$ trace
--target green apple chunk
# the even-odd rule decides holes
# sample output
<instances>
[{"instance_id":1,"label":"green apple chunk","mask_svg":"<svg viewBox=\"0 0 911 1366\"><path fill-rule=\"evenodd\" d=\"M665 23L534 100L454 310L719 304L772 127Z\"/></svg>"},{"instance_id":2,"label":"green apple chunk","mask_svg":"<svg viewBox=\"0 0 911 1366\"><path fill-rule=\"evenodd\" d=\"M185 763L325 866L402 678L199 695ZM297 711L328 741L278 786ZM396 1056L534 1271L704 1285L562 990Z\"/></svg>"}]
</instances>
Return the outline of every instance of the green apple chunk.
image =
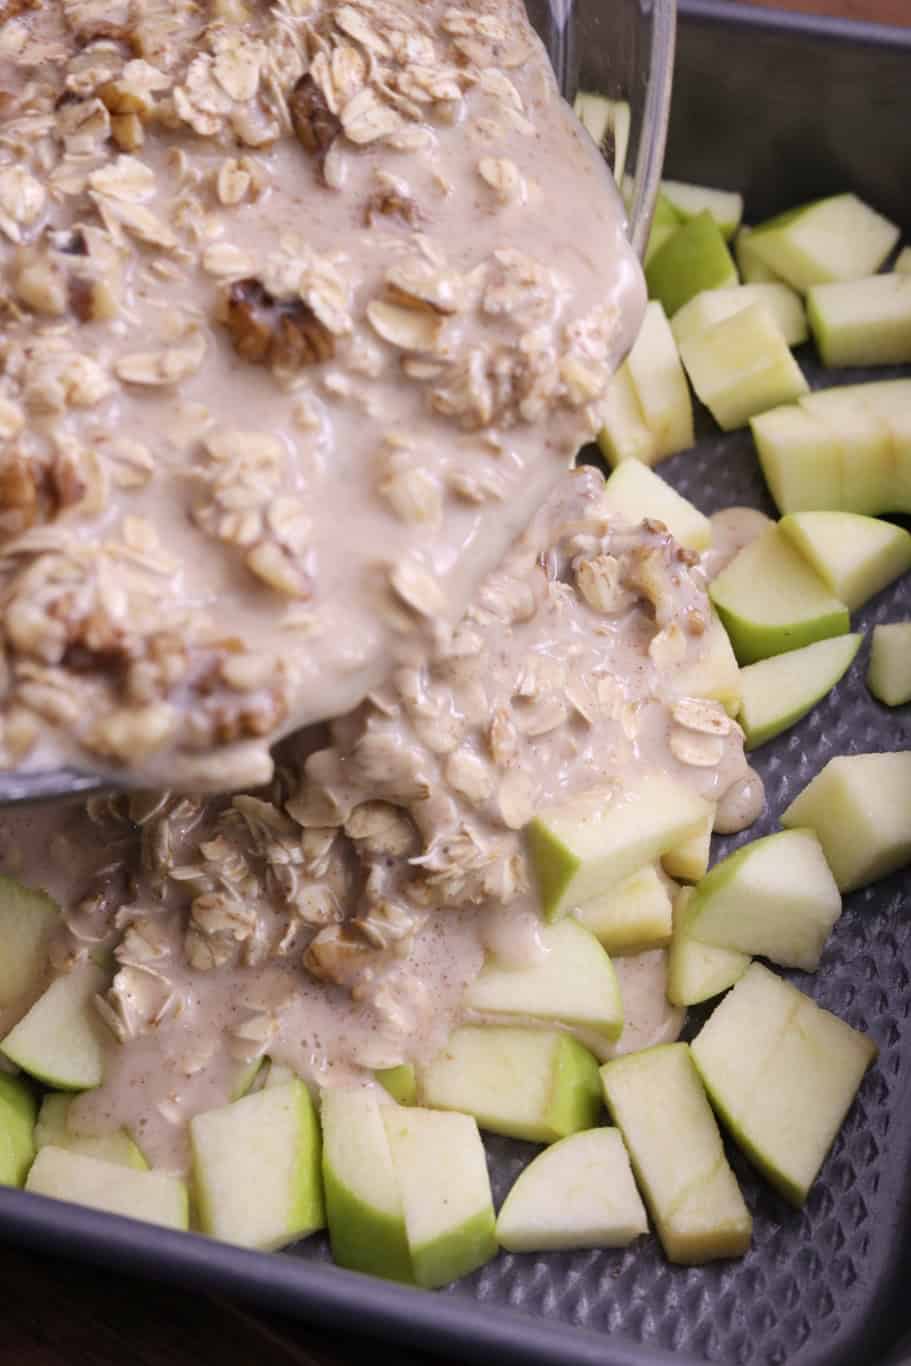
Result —
<instances>
[{"instance_id":1,"label":"green apple chunk","mask_svg":"<svg viewBox=\"0 0 911 1366\"><path fill-rule=\"evenodd\" d=\"M724 430L732 430L745 425L753 415L792 401L808 391L808 385L778 325L764 303L756 302L715 324L703 332L685 339L680 346L681 357L695 392Z\"/></svg>"},{"instance_id":2,"label":"green apple chunk","mask_svg":"<svg viewBox=\"0 0 911 1366\"><path fill-rule=\"evenodd\" d=\"M705 698L719 701L730 715L736 717L740 704L740 669L728 635L714 608L702 639L702 648L696 661L680 670L673 679L673 691L676 696Z\"/></svg>"},{"instance_id":3,"label":"green apple chunk","mask_svg":"<svg viewBox=\"0 0 911 1366\"><path fill-rule=\"evenodd\" d=\"M789 829L746 844L717 864L697 886L682 918L682 930L693 938L710 946L766 957L782 965L810 972L816 970L825 943L841 912L841 897L819 842L811 829Z\"/></svg>"},{"instance_id":4,"label":"green apple chunk","mask_svg":"<svg viewBox=\"0 0 911 1366\"><path fill-rule=\"evenodd\" d=\"M645 265L649 262L654 255L677 230L682 220L665 196L659 193L657 197L649 236L644 255Z\"/></svg>"},{"instance_id":5,"label":"green apple chunk","mask_svg":"<svg viewBox=\"0 0 911 1366\"><path fill-rule=\"evenodd\" d=\"M672 906L667 886L652 864L633 874L600 896L580 906L575 913L579 922L594 934L608 952L615 955L634 954L665 946L670 940L672 924Z\"/></svg>"},{"instance_id":6,"label":"green apple chunk","mask_svg":"<svg viewBox=\"0 0 911 1366\"><path fill-rule=\"evenodd\" d=\"M624 1138L640 1186L669 1261L695 1265L713 1259L743 1255L749 1247L753 1222L725 1156L720 1134L686 1043L656 1047L607 1062L601 1072L607 1107Z\"/></svg>"},{"instance_id":7,"label":"green apple chunk","mask_svg":"<svg viewBox=\"0 0 911 1366\"><path fill-rule=\"evenodd\" d=\"M783 513L815 508L842 507L842 451L837 440L823 421L800 406L784 406L752 418L750 424L762 472L776 506ZM885 431L881 437L885 444Z\"/></svg>"},{"instance_id":8,"label":"green apple chunk","mask_svg":"<svg viewBox=\"0 0 911 1366\"><path fill-rule=\"evenodd\" d=\"M574 1134L539 1153L517 1178L504 1203L497 1219L497 1237L500 1245L512 1252L528 1252L626 1246L648 1230L647 1216L633 1178L630 1162L619 1129L604 1127Z\"/></svg>"},{"instance_id":9,"label":"green apple chunk","mask_svg":"<svg viewBox=\"0 0 911 1366\"><path fill-rule=\"evenodd\" d=\"M505 967L489 960L465 992L464 1003L468 1008L493 1017L523 1017L593 1030L613 1042L623 1030L623 1007L617 979L609 957L595 935L574 919L568 918L539 931L544 954L534 962L520 967Z\"/></svg>"},{"instance_id":10,"label":"green apple chunk","mask_svg":"<svg viewBox=\"0 0 911 1366\"><path fill-rule=\"evenodd\" d=\"M710 520L644 463L633 459L619 463L607 480L600 505L606 512L619 520L636 525L646 518L661 521L681 545L696 551L707 549L713 540Z\"/></svg>"},{"instance_id":11,"label":"green apple chunk","mask_svg":"<svg viewBox=\"0 0 911 1366\"><path fill-rule=\"evenodd\" d=\"M652 301L647 305L640 332L624 366L630 377L645 422L652 434L654 445L654 457L648 463L653 463L693 445L694 437L692 402L676 345L665 312L659 303Z\"/></svg>"},{"instance_id":12,"label":"green apple chunk","mask_svg":"<svg viewBox=\"0 0 911 1366\"><path fill-rule=\"evenodd\" d=\"M465 1026L454 1031L442 1052L418 1072L419 1099L423 1105L439 1109L460 1111L474 1116L481 1128L531 1142L549 1143L595 1125L601 1105L597 1061L574 1037L562 1031L521 1027Z\"/></svg>"},{"instance_id":13,"label":"green apple chunk","mask_svg":"<svg viewBox=\"0 0 911 1366\"><path fill-rule=\"evenodd\" d=\"M673 1006L685 1007L706 1001L726 990L740 979L752 960L749 955L737 951L702 944L687 932L684 925L686 910L694 893L694 887L680 888L674 902L674 929L668 956L667 998Z\"/></svg>"},{"instance_id":14,"label":"green apple chunk","mask_svg":"<svg viewBox=\"0 0 911 1366\"><path fill-rule=\"evenodd\" d=\"M844 511L808 511L785 516L780 523L781 531L801 553L830 590L853 611L911 567L911 533L895 524Z\"/></svg>"},{"instance_id":15,"label":"green apple chunk","mask_svg":"<svg viewBox=\"0 0 911 1366\"><path fill-rule=\"evenodd\" d=\"M761 965L754 963L716 1010L691 1045L693 1058L714 1106L736 1141L781 1194L796 1206L802 1205L850 1106L866 1070L878 1054L875 1044Z\"/></svg>"},{"instance_id":16,"label":"green apple chunk","mask_svg":"<svg viewBox=\"0 0 911 1366\"><path fill-rule=\"evenodd\" d=\"M715 804L710 803L701 830L679 845L664 854L661 861L664 872L670 877L686 882L696 882L706 874L709 865L711 841L716 811Z\"/></svg>"},{"instance_id":17,"label":"green apple chunk","mask_svg":"<svg viewBox=\"0 0 911 1366\"><path fill-rule=\"evenodd\" d=\"M384 1106L381 1111L403 1204L409 1250L416 1283L426 1288L436 1288L471 1273L497 1254L496 1222L484 1149L475 1120L466 1114L440 1113L427 1109Z\"/></svg>"},{"instance_id":18,"label":"green apple chunk","mask_svg":"<svg viewBox=\"0 0 911 1366\"><path fill-rule=\"evenodd\" d=\"M659 459L655 438L645 419L637 393L625 363L610 380L601 408L602 424L598 436L598 442L605 460L613 466L632 462L653 463Z\"/></svg>"},{"instance_id":19,"label":"green apple chunk","mask_svg":"<svg viewBox=\"0 0 911 1366\"><path fill-rule=\"evenodd\" d=\"M542 811L527 828L528 844L543 914L553 920L571 909L595 898L702 829L707 804L684 784L662 773L648 773L634 777L626 787L604 786Z\"/></svg>"},{"instance_id":20,"label":"green apple chunk","mask_svg":"<svg viewBox=\"0 0 911 1366\"><path fill-rule=\"evenodd\" d=\"M103 1077L104 1047L104 1028L94 1008L94 997L106 985L107 975L95 965L85 964L56 979L0 1044L0 1050L14 1063L48 1085L65 1090L88 1089L99 1085Z\"/></svg>"},{"instance_id":21,"label":"green apple chunk","mask_svg":"<svg viewBox=\"0 0 911 1366\"><path fill-rule=\"evenodd\" d=\"M28 1174L24 1189L34 1193L68 1201L95 1209L181 1230L188 1229L188 1197L184 1182L163 1171L142 1171L48 1144L40 1150Z\"/></svg>"},{"instance_id":22,"label":"green apple chunk","mask_svg":"<svg viewBox=\"0 0 911 1366\"><path fill-rule=\"evenodd\" d=\"M734 243L734 255L739 273L744 284L771 283L782 283L776 273L767 266L753 246L751 240L753 229L747 226L741 226Z\"/></svg>"},{"instance_id":23,"label":"green apple chunk","mask_svg":"<svg viewBox=\"0 0 911 1366\"><path fill-rule=\"evenodd\" d=\"M48 938L59 919L59 909L54 901L43 892L25 886L12 878L0 875L0 941L3 945L3 953L0 959L0 1007L5 1007L39 989L45 970Z\"/></svg>"},{"instance_id":24,"label":"green apple chunk","mask_svg":"<svg viewBox=\"0 0 911 1366\"><path fill-rule=\"evenodd\" d=\"M34 1141L37 1148L52 1146L138 1170L147 1170L148 1166L138 1146L122 1128L100 1136L83 1135L69 1128L69 1113L73 1097L66 1093L49 1093L42 1101L34 1132Z\"/></svg>"},{"instance_id":25,"label":"green apple chunk","mask_svg":"<svg viewBox=\"0 0 911 1366\"><path fill-rule=\"evenodd\" d=\"M400 1064L392 1067L377 1070L374 1074L377 1080L394 1100L403 1105L413 1105L416 1101L417 1084L415 1070L413 1064Z\"/></svg>"},{"instance_id":26,"label":"green apple chunk","mask_svg":"<svg viewBox=\"0 0 911 1366\"><path fill-rule=\"evenodd\" d=\"M893 753L860 754L833 758L784 812L780 822L787 827L808 827L816 832L841 892L854 890L891 873L911 861L911 750Z\"/></svg>"},{"instance_id":27,"label":"green apple chunk","mask_svg":"<svg viewBox=\"0 0 911 1366\"><path fill-rule=\"evenodd\" d=\"M731 640L738 661L743 665L807 645L814 641L847 633L850 623L847 606L835 597L775 524L739 552L710 585L710 595Z\"/></svg>"},{"instance_id":28,"label":"green apple chunk","mask_svg":"<svg viewBox=\"0 0 911 1366\"><path fill-rule=\"evenodd\" d=\"M594 93L579 91L574 102L574 111L599 148L605 152L613 167L614 177L618 187L623 182L631 127L631 108L626 100L612 99Z\"/></svg>"},{"instance_id":29,"label":"green apple chunk","mask_svg":"<svg viewBox=\"0 0 911 1366\"><path fill-rule=\"evenodd\" d=\"M819 283L862 278L875 273L895 246L899 236L899 229L852 194L841 194L801 206L755 227L749 237L750 247L775 274L802 292Z\"/></svg>"},{"instance_id":30,"label":"green apple chunk","mask_svg":"<svg viewBox=\"0 0 911 1366\"><path fill-rule=\"evenodd\" d=\"M694 297L675 315L671 325L678 346L695 337L699 337L713 326L758 303L763 305L774 320L789 347L800 345L807 339L808 333L804 306L800 295L782 283L757 283L722 289L708 290Z\"/></svg>"},{"instance_id":31,"label":"green apple chunk","mask_svg":"<svg viewBox=\"0 0 911 1366\"><path fill-rule=\"evenodd\" d=\"M663 180L661 186L661 192L683 222L687 222L704 212L708 212L717 225L726 241L730 241L736 233L742 219L744 202L741 194L673 180Z\"/></svg>"},{"instance_id":32,"label":"green apple chunk","mask_svg":"<svg viewBox=\"0 0 911 1366\"><path fill-rule=\"evenodd\" d=\"M873 696L888 706L899 706L911 701L911 622L899 622L874 626L870 659L867 675L867 685Z\"/></svg>"},{"instance_id":33,"label":"green apple chunk","mask_svg":"<svg viewBox=\"0 0 911 1366\"><path fill-rule=\"evenodd\" d=\"M850 634L816 642L802 648L756 662L743 669L741 678L742 698L738 720L744 732L746 750L755 749L795 724L813 708L839 681L850 666L863 640L861 634Z\"/></svg>"},{"instance_id":34,"label":"green apple chunk","mask_svg":"<svg viewBox=\"0 0 911 1366\"><path fill-rule=\"evenodd\" d=\"M402 1198L383 1118L383 1107L375 1090L364 1088L326 1089L322 1097L322 1167L328 1228L333 1259L340 1266L411 1284L414 1280Z\"/></svg>"},{"instance_id":35,"label":"green apple chunk","mask_svg":"<svg viewBox=\"0 0 911 1366\"><path fill-rule=\"evenodd\" d=\"M885 273L863 279L812 286L807 295L807 312L815 343L824 364L835 367L899 364L911 361L911 282L905 274Z\"/></svg>"},{"instance_id":36,"label":"green apple chunk","mask_svg":"<svg viewBox=\"0 0 911 1366\"><path fill-rule=\"evenodd\" d=\"M0 1184L22 1186L36 1151L35 1130L37 1103L32 1089L22 1078L0 1073Z\"/></svg>"},{"instance_id":37,"label":"green apple chunk","mask_svg":"<svg viewBox=\"0 0 911 1366\"><path fill-rule=\"evenodd\" d=\"M268 1251L302 1238L326 1225L320 1167L320 1133L314 1107L304 1082L298 1081L259 1091L223 1107L195 1116L190 1123L193 1177L201 1230L223 1241Z\"/></svg>"},{"instance_id":38,"label":"green apple chunk","mask_svg":"<svg viewBox=\"0 0 911 1366\"><path fill-rule=\"evenodd\" d=\"M894 265L894 271L900 274L911 274L911 247L905 247L899 252Z\"/></svg>"},{"instance_id":39,"label":"green apple chunk","mask_svg":"<svg viewBox=\"0 0 911 1366\"><path fill-rule=\"evenodd\" d=\"M710 213L703 211L679 228L652 257L645 268L649 297L660 302L668 316L672 317L692 298L704 290L733 286L739 283L736 268L721 231Z\"/></svg>"}]
</instances>

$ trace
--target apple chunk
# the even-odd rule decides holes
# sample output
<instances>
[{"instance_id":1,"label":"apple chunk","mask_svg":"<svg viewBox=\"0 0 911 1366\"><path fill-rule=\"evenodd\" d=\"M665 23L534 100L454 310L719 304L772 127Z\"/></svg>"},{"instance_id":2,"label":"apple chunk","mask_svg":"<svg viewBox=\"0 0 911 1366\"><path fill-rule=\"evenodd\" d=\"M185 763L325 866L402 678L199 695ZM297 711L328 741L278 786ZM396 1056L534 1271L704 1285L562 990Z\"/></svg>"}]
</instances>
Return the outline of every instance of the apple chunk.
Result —
<instances>
[{"instance_id":1,"label":"apple chunk","mask_svg":"<svg viewBox=\"0 0 911 1366\"><path fill-rule=\"evenodd\" d=\"M652 434L655 454L647 463L652 463L691 446L694 440L692 403L675 341L663 308L657 301L651 301L647 306L640 332L624 366L633 385L645 422Z\"/></svg>"},{"instance_id":2,"label":"apple chunk","mask_svg":"<svg viewBox=\"0 0 911 1366\"><path fill-rule=\"evenodd\" d=\"M602 425L598 435L598 442L605 460L613 466L636 462L650 464L659 459L655 438L645 419L634 384L625 363L611 378L601 407Z\"/></svg>"},{"instance_id":3,"label":"apple chunk","mask_svg":"<svg viewBox=\"0 0 911 1366\"><path fill-rule=\"evenodd\" d=\"M745 972L751 960L749 955L734 950L714 947L700 943L685 930L686 909L694 894L694 887L680 888L674 902L674 929L668 956L667 997L671 1004L682 1007L698 1004L720 994L734 984Z\"/></svg>"},{"instance_id":4,"label":"apple chunk","mask_svg":"<svg viewBox=\"0 0 911 1366\"><path fill-rule=\"evenodd\" d=\"M911 247L905 247L899 252L894 265L894 271L900 274L911 274Z\"/></svg>"},{"instance_id":5,"label":"apple chunk","mask_svg":"<svg viewBox=\"0 0 911 1366\"><path fill-rule=\"evenodd\" d=\"M107 981L105 973L92 964L85 964L56 979L2 1042L0 1049L14 1063L40 1080L59 1089L76 1090L97 1087L102 1082L104 1057L104 1028L94 1008L93 999Z\"/></svg>"},{"instance_id":6,"label":"apple chunk","mask_svg":"<svg viewBox=\"0 0 911 1366\"><path fill-rule=\"evenodd\" d=\"M561 1031L518 1027L466 1026L454 1031L441 1053L418 1072L419 1100L424 1106L472 1114L482 1129L533 1142L549 1143L596 1124L601 1102L597 1060L574 1037Z\"/></svg>"},{"instance_id":7,"label":"apple chunk","mask_svg":"<svg viewBox=\"0 0 911 1366\"><path fill-rule=\"evenodd\" d=\"M661 860L662 867L667 876L685 882L696 882L706 874L709 864L712 835L716 812L716 804L710 804L710 808L706 815L703 827L699 832L666 853Z\"/></svg>"},{"instance_id":8,"label":"apple chunk","mask_svg":"<svg viewBox=\"0 0 911 1366\"><path fill-rule=\"evenodd\" d=\"M710 212L704 210L678 229L651 258L646 268L649 297L660 302L668 316L672 317L689 300L704 290L737 285L738 279L736 268L721 231Z\"/></svg>"},{"instance_id":9,"label":"apple chunk","mask_svg":"<svg viewBox=\"0 0 911 1366\"><path fill-rule=\"evenodd\" d=\"M751 242L753 228L743 224L737 234L734 244L734 254L738 270L744 284L769 283L783 283L778 275L767 266Z\"/></svg>"},{"instance_id":10,"label":"apple chunk","mask_svg":"<svg viewBox=\"0 0 911 1366\"><path fill-rule=\"evenodd\" d=\"M0 959L0 1007L7 1006L39 989L45 968L47 940L59 919L59 910L55 902L43 892L27 887L12 878L0 875L0 941L3 945L3 953Z\"/></svg>"},{"instance_id":11,"label":"apple chunk","mask_svg":"<svg viewBox=\"0 0 911 1366\"><path fill-rule=\"evenodd\" d=\"M700 336L713 326L757 303L763 304L777 325L789 347L800 345L807 339L808 331L803 302L799 294L782 283L755 283L735 287L705 291L696 296L675 315L671 325L678 347L685 341Z\"/></svg>"},{"instance_id":12,"label":"apple chunk","mask_svg":"<svg viewBox=\"0 0 911 1366\"><path fill-rule=\"evenodd\" d=\"M827 937L841 913L841 897L816 836L811 830L791 829L746 844L717 864L697 886L682 919L683 932L708 945L767 957L784 966L815 971Z\"/></svg>"},{"instance_id":13,"label":"apple chunk","mask_svg":"<svg viewBox=\"0 0 911 1366\"><path fill-rule=\"evenodd\" d=\"M693 1058L716 1110L734 1138L773 1185L794 1205L802 1205L877 1050L874 1043L759 964L753 964L716 1010L691 1045Z\"/></svg>"},{"instance_id":14,"label":"apple chunk","mask_svg":"<svg viewBox=\"0 0 911 1366\"><path fill-rule=\"evenodd\" d=\"M539 933L544 954L536 962L520 967L504 967L489 961L466 991L464 1001L467 1008L495 1017L526 1017L594 1030L609 1040L617 1040L623 1028L623 1007L616 976L609 957L594 934L570 917L558 923L544 928Z\"/></svg>"},{"instance_id":15,"label":"apple chunk","mask_svg":"<svg viewBox=\"0 0 911 1366\"><path fill-rule=\"evenodd\" d=\"M142 1171L49 1145L40 1150L27 1177L25 1189L34 1193L83 1205L99 1210L183 1230L188 1229L188 1201L186 1187L178 1178L161 1171Z\"/></svg>"},{"instance_id":16,"label":"apple chunk","mask_svg":"<svg viewBox=\"0 0 911 1366\"><path fill-rule=\"evenodd\" d=\"M775 319L763 302L756 302L718 322L703 332L688 337L680 343L681 357L695 392L725 431L746 425L753 415L792 401L808 391L808 385Z\"/></svg>"},{"instance_id":17,"label":"apple chunk","mask_svg":"<svg viewBox=\"0 0 911 1366\"><path fill-rule=\"evenodd\" d=\"M745 1254L750 1244L752 1221L734 1176L726 1160L718 1128L686 1043L659 1046L606 1063L601 1072L607 1108L624 1137L635 1173L668 1258L676 1263L693 1264Z\"/></svg>"},{"instance_id":18,"label":"apple chunk","mask_svg":"<svg viewBox=\"0 0 911 1366\"><path fill-rule=\"evenodd\" d=\"M22 1078L0 1073L0 1184L22 1186L36 1151L35 1128L37 1105L32 1089Z\"/></svg>"},{"instance_id":19,"label":"apple chunk","mask_svg":"<svg viewBox=\"0 0 911 1366\"><path fill-rule=\"evenodd\" d=\"M874 627L869 667L867 675L867 685L873 696L888 706L899 706L911 701L911 621L878 625Z\"/></svg>"},{"instance_id":20,"label":"apple chunk","mask_svg":"<svg viewBox=\"0 0 911 1366\"><path fill-rule=\"evenodd\" d=\"M69 1127L69 1115L73 1096L61 1093L50 1093L44 1097L37 1119L34 1136L36 1147L40 1149L49 1145L138 1170L148 1170L148 1165L136 1144L123 1129L96 1136L80 1134Z\"/></svg>"},{"instance_id":21,"label":"apple chunk","mask_svg":"<svg viewBox=\"0 0 911 1366\"><path fill-rule=\"evenodd\" d=\"M852 663L863 640L861 634L849 634L815 642L802 648L759 661L744 668L741 673L742 698L738 720L744 731L746 750L755 749L798 722L838 683Z\"/></svg>"},{"instance_id":22,"label":"apple chunk","mask_svg":"<svg viewBox=\"0 0 911 1366\"><path fill-rule=\"evenodd\" d=\"M848 607L835 597L776 525L770 527L740 552L710 585L710 596L721 617L741 666L849 631Z\"/></svg>"},{"instance_id":23,"label":"apple chunk","mask_svg":"<svg viewBox=\"0 0 911 1366\"><path fill-rule=\"evenodd\" d=\"M416 1099L416 1076L414 1066L408 1062L391 1067L377 1070L375 1074L376 1079L393 1099L400 1104L409 1105L414 1104Z\"/></svg>"},{"instance_id":24,"label":"apple chunk","mask_svg":"<svg viewBox=\"0 0 911 1366\"><path fill-rule=\"evenodd\" d=\"M809 511L786 516L780 523L780 529L813 568L833 594L854 611L911 567L911 532L891 523L848 512Z\"/></svg>"},{"instance_id":25,"label":"apple chunk","mask_svg":"<svg viewBox=\"0 0 911 1366\"><path fill-rule=\"evenodd\" d=\"M613 786L596 789L541 812L528 828L527 835L542 911L551 920L599 895L703 828L707 804L684 784L660 773L645 773L620 790Z\"/></svg>"},{"instance_id":26,"label":"apple chunk","mask_svg":"<svg viewBox=\"0 0 911 1366\"><path fill-rule=\"evenodd\" d=\"M648 1231L646 1213L634 1181L630 1163L619 1129L605 1127L574 1134L543 1151L522 1172L511 1189L499 1213L496 1230L499 1243L512 1253L606 1247L624 1247Z\"/></svg>"},{"instance_id":27,"label":"apple chunk","mask_svg":"<svg viewBox=\"0 0 911 1366\"><path fill-rule=\"evenodd\" d=\"M744 202L741 193L716 189L674 180L662 180L661 192L683 222L687 222L703 212L708 212L719 228L726 242L732 239L742 220Z\"/></svg>"},{"instance_id":28,"label":"apple chunk","mask_svg":"<svg viewBox=\"0 0 911 1366\"><path fill-rule=\"evenodd\" d=\"M807 296L807 312L815 343L824 364L835 367L899 364L911 361L911 281L904 274L886 273L864 279L817 285L810 289Z\"/></svg>"},{"instance_id":29,"label":"apple chunk","mask_svg":"<svg viewBox=\"0 0 911 1366\"><path fill-rule=\"evenodd\" d=\"M616 467L607 480L601 502L602 509L617 519L636 525L646 518L662 521L678 542L689 549L700 551L709 547L713 538L710 520L648 466L636 460L625 460Z\"/></svg>"},{"instance_id":30,"label":"apple chunk","mask_svg":"<svg viewBox=\"0 0 911 1366\"><path fill-rule=\"evenodd\" d=\"M599 897L585 903L576 910L575 914L580 923L593 933L608 952L616 955L633 954L664 946L670 941L672 922L672 907L667 887L654 866L650 865L635 873Z\"/></svg>"},{"instance_id":31,"label":"apple chunk","mask_svg":"<svg viewBox=\"0 0 911 1366\"><path fill-rule=\"evenodd\" d=\"M409 1249L416 1282L427 1289L444 1285L477 1269L497 1254L496 1223L484 1149L475 1121L465 1114L439 1113L426 1109L383 1106L381 1112L402 1197Z\"/></svg>"},{"instance_id":32,"label":"apple chunk","mask_svg":"<svg viewBox=\"0 0 911 1366\"><path fill-rule=\"evenodd\" d=\"M259 1091L230 1104L195 1116L190 1124L193 1173L200 1223L203 1231L225 1242L270 1251L303 1237L326 1225L320 1167L320 1131L313 1105L304 1082L296 1081Z\"/></svg>"},{"instance_id":33,"label":"apple chunk","mask_svg":"<svg viewBox=\"0 0 911 1366\"><path fill-rule=\"evenodd\" d=\"M831 760L784 812L780 822L787 827L809 827L816 832L841 892L850 891L881 878L911 861L911 751L840 756Z\"/></svg>"},{"instance_id":34,"label":"apple chunk","mask_svg":"<svg viewBox=\"0 0 911 1366\"><path fill-rule=\"evenodd\" d=\"M750 247L775 274L802 292L815 284L866 277L877 271L898 241L899 228L871 209L854 194L846 193L809 203L756 226L749 236Z\"/></svg>"}]
</instances>

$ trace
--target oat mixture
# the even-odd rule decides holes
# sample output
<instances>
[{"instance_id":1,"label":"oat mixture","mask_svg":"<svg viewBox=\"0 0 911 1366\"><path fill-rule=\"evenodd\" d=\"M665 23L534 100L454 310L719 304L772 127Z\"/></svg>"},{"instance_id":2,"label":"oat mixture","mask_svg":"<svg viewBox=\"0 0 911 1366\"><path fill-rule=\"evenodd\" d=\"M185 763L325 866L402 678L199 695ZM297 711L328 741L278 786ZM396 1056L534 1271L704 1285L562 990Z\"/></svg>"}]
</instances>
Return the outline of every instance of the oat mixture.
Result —
<instances>
[{"instance_id":1,"label":"oat mixture","mask_svg":"<svg viewBox=\"0 0 911 1366\"><path fill-rule=\"evenodd\" d=\"M104 1084L74 1101L69 1124L89 1134L127 1125L153 1164L182 1168L189 1118L238 1094L265 1056L322 1085L369 1079L373 1069L433 1056L463 1012L462 998L489 951L518 964L540 953L536 899L521 830L546 803L647 770L670 773L713 802L727 827L748 825L761 807L762 787L745 764L741 732L719 703L700 696L717 628L706 597L707 569L655 522L627 528L602 515L603 476L585 467L567 476L434 658L402 667L353 714L285 741L271 786L231 798L130 794L74 807L19 813L4 823L0 867L54 893L63 907L62 927L51 943L49 973L82 972L106 1053ZM617 959L627 1025L618 1046L625 1050L676 1036L682 1018L665 1001L665 953Z\"/></svg>"},{"instance_id":2,"label":"oat mixture","mask_svg":"<svg viewBox=\"0 0 911 1366\"><path fill-rule=\"evenodd\" d=\"M593 430L608 377L634 335L643 309L642 278L623 233L622 210L602 161L565 106L520 0L348 0L12 0L0 24L0 585L3 628L0 689L0 765L43 767L64 760L150 785L221 791L270 779L270 741L302 724L351 710L398 665L419 661L434 642L456 657L452 626Z\"/></svg>"}]
</instances>

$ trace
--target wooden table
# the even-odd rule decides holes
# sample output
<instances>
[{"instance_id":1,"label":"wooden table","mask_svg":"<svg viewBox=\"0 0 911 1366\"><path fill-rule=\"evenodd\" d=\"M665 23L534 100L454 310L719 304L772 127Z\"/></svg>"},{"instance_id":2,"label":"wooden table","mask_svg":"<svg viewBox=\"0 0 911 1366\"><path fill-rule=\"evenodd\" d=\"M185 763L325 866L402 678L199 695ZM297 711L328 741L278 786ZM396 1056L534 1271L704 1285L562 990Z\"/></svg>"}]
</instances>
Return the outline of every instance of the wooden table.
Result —
<instances>
[{"instance_id":1,"label":"wooden table","mask_svg":"<svg viewBox=\"0 0 911 1366\"><path fill-rule=\"evenodd\" d=\"M250 1366L351 1366L365 1359L371 1347L362 1340L340 1338L278 1316L255 1313L228 1302L187 1295L110 1273L0 1246L0 1283L3 1287L0 1360L10 1366ZM752 0L767 7L911 26L911 0ZM432 1366L433 1357L394 1350L395 1366Z\"/></svg>"}]
</instances>

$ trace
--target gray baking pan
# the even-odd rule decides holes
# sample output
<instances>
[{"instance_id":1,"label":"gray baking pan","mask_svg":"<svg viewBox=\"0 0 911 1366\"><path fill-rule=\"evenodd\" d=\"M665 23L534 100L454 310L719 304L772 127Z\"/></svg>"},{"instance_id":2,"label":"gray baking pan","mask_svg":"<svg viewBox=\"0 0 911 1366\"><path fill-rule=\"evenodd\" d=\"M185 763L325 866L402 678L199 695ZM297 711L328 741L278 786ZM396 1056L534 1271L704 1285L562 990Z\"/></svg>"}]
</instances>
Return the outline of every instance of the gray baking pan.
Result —
<instances>
[{"instance_id":1,"label":"gray baking pan","mask_svg":"<svg viewBox=\"0 0 911 1366\"><path fill-rule=\"evenodd\" d=\"M911 1247L911 888L907 871L850 896L817 975L793 979L829 1009L873 1035L881 1049L803 1211L796 1213L769 1191L734 1150L730 1155L755 1218L753 1249L744 1260L697 1269L671 1268L651 1236L625 1251L538 1256L501 1256L475 1276L437 1295L404 1289L331 1267L324 1242L313 1239L284 1255L259 1255L10 1191L0 1190L0 1238L142 1275L247 1298L265 1307L467 1360L617 1366L680 1366L708 1360L734 1366L862 1366L910 1359L895 1344L911 1323L902 1283ZM669 169L673 175L745 190L754 217L813 195L852 187L911 229L911 142L908 135L911 34L774 15L692 0L682 5ZM866 647L843 682L803 723L756 754L770 803L757 833L771 831L784 804L836 753L911 747L911 708L889 711L872 701L864 686ZM707 512L738 502L771 510L747 433L720 437L706 418L697 448L662 465L662 473ZM909 576L856 614L855 629L911 614ZM487 1147L495 1193L501 1199L531 1149L495 1139ZM599 82L598 52L568 51L585 81ZM801 355L813 383L835 382ZM718 841L718 855L735 841Z\"/></svg>"}]
</instances>

